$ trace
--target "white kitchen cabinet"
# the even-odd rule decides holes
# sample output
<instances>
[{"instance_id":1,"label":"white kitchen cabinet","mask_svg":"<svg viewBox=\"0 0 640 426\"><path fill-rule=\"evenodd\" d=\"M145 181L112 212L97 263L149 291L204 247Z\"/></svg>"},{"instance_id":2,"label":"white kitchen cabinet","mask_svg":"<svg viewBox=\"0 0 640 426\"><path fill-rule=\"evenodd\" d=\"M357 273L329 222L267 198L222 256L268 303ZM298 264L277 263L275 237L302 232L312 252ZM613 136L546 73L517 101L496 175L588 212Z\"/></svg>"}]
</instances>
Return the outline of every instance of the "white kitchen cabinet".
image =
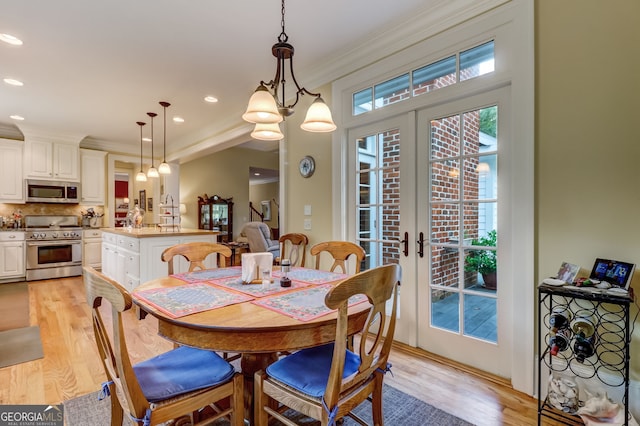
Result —
<instances>
[{"instance_id":1,"label":"white kitchen cabinet","mask_svg":"<svg viewBox=\"0 0 640 426\"><path fill-rule=\"evenodd\" d=\"M5 231L0 233L0 281L4 282L13 281L19 281L25 278L26 274L25 263L25 233L21 231Z\"/></svg>"},{"instance_id":2,"label":"white kitchen cabinet","mask_svg":"<svg viewBox=\"0 0 640 426\"><path fill-rule=\"evenodd\" d=\"M80 149L81 167L81 204L105 205L105 160L107 153L102 151L84 149Z\"/></svg>"},{"instance_id":3,"label":"white kitchen cabinet","mask_svg":"<svg viewBox=\"0 0 640 426\"><path fill-rule=\"evenodd\" d=\"M79 165L80 161L78 144L61 142L54 142L38 139L25 139L24 171L26 178L37 179L63 180L68 181L79 181L80 175L80 169Z\"/></svg>"},{"instance_id":4,"label":"white kitchen cabinet","mask_svg":"<svg viewBox=\"0 0 640 426\"><path fill-rule=\"evenodd\" d=\"M110 278L117 280L117 245L116 238L115 234L102 233L102 272Z\"/></svg>"},{"instance_id":5,"label":"white kitchen cabinet","mask_svg":"<svg viewBox=\"0 0 640 426\"><path fill-rule=\"evenodd\" d=\"M19 141L0 139L0 202L17 203L24 203L25 199L23 173L23 149L24 143Z\"/></svg>"},{"instance_id":6,"label":"white kitchen cabinet","mask_svg":"<svg viewBox=\"0 0 640 426\"><path fill-rule=\"evenodd\" d=\"M217 242L217 234L213 232L200 230L183 230L179 232L169 233L156 231L148 228L134 229L129 231L112 228L104 228L102 232L102 251L103 255L102 272L132 291L140 284L155 278L166 276L168 271L168 264L161 260L161 254L167 248L179 243L192 242ZM176 273L188 271L189 265L187 261L181 257L175 259L174 269ZM212 268L215 267L215 257L211 256L205 260L205 266Z\"/></svg>"},{"instance_id":7,"label":"white kitchen cabinet","mask_svg":"<svg viewBox=\"0 0 640 426\"><path fill-rule=\"evenodd\" d=\"M98 229L85 229L83 232L83 266L90 266L96 269L102 269L102 231Z\"/></svg>"}]
</instances>

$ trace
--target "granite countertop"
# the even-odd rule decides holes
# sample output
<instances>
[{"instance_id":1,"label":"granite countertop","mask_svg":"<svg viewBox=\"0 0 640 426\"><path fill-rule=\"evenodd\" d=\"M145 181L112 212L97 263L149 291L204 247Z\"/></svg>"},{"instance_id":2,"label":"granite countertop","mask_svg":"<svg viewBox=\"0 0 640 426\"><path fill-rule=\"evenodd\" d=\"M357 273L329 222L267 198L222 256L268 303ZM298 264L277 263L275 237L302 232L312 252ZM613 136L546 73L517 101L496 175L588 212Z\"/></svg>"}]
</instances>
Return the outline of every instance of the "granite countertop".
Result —
<instances>
[{"instance_id":1,"label":"granite countertop","mask_svg":"<svg viewBox=\"0 0 640 426\"><path fill-rule=\"evenodd\" d=\"M124 236L138 238L167 237L173 236L206 235L216 235L221 233L218 231L212 231L200 229L191 229L185 228L175 229L168 229L162 230L155 227L144 227L142 228L133 228L129 230L126 228L101 228L103 233L111 233Z\"/></svg>"}]
</instances>

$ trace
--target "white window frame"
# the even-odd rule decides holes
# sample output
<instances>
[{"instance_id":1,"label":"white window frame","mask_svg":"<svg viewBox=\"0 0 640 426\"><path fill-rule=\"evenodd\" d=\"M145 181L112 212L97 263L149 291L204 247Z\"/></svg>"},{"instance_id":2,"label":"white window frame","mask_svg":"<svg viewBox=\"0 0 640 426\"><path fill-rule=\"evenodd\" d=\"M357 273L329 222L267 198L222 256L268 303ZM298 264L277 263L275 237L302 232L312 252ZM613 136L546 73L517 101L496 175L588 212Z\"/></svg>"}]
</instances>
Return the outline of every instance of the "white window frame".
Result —
<instances>
[{"instance_id":1,"label":"white window frame","mask_svg":"<svg viewBox=\"0 0 640 426\"><path fill-rule=\"evenodd\" d=\"M517 327L513 326L513 345L511 353L514 368L511 380L513 388L531 395L535 394L536 355L535 350L534 210L534 61L533 2L526 0L498 1L483 1L463 0L449 3L439 14L421 15L396 30L396 39L386 41L388 49L395 49L393 53L380 48L376 51L374 42L369 52L362 52L354 58L354 65L360 65L359 70L333 82L332 86L333 116L339 130L334 133L332 140L333 238L349 239L354 231L348 224L355 221L355 210L349 207L345 188L348 181L347 140L348 129L473 94L468 88L480 90L510 86L512 110L509 133L518 140L508 141L514 145L509 160L501 164L501 171L511 179L511 194L503 202L508 203L509 229L501 229L500 249L518 253L518 264L513 266L509 282L513 286L511 308L518 313ZM449 53L472 47L490 39L495 39L495 72L358 116L352 116L352 97L353 93L411 69L435 61ZM365 65L359 62L366 53L379 60ZM420 42L415 41L416 34L424 38Z\"/></svg>"}]
</instances>

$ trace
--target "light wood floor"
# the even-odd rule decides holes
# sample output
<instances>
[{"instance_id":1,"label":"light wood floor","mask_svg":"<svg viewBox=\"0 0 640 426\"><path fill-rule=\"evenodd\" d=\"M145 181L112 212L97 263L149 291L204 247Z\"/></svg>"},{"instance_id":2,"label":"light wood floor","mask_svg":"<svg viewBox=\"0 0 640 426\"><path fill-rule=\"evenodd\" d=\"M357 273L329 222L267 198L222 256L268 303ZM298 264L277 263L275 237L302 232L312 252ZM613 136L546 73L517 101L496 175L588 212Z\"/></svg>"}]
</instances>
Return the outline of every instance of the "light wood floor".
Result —
<instances>
[{"instance_id":1,"label":"light wood floor","mask_svg":"<svg viewBox=\"0 0 640 426\"><path fill-rule=\"evenodd\" d=\"M0 404L57 404L74 397L98 390L105 378L94 341L89 308L86 304L81 277L29 282L31 325L40 325L44 355L42 359L0 369ZM512 390L508 384L498 378L490 377L462 366L449 363L418 349L398 345L392 352L391 359L393 375L387 374L385 382L432 405L477 425L533 425L537 423L537 402L532 397ZM127 319L136 325L128 338L136 342L131 345L134 361L138 361L160 352L172 348L172 344L156 335L157 325L151 316L139 322L132 315Z\"/></svg>"}]
</instances>

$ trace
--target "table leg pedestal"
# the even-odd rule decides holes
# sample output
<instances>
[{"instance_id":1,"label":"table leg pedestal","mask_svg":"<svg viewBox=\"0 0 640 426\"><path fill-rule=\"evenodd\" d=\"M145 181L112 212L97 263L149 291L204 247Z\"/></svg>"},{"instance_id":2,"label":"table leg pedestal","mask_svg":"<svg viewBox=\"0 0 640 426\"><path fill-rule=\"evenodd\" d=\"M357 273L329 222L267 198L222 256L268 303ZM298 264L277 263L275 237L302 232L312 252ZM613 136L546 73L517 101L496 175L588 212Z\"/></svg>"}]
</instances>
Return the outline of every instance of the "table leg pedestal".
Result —
<instances>
[{"instance_id":1,"label":"table leg pedestal","mask_svg":"<svg viewBox=\"0 0 640 426\"><path fill-rule=\"evenodd\" d=\"M278 360L278 354L274 352L275 353L243 353L241 360L241 368L244 379L244 393L245 419L248 419L250 425L254 425L254 409L253 405L254 377L255 372L266 369L267 366Z\"/></svg>"}]
</instances>

